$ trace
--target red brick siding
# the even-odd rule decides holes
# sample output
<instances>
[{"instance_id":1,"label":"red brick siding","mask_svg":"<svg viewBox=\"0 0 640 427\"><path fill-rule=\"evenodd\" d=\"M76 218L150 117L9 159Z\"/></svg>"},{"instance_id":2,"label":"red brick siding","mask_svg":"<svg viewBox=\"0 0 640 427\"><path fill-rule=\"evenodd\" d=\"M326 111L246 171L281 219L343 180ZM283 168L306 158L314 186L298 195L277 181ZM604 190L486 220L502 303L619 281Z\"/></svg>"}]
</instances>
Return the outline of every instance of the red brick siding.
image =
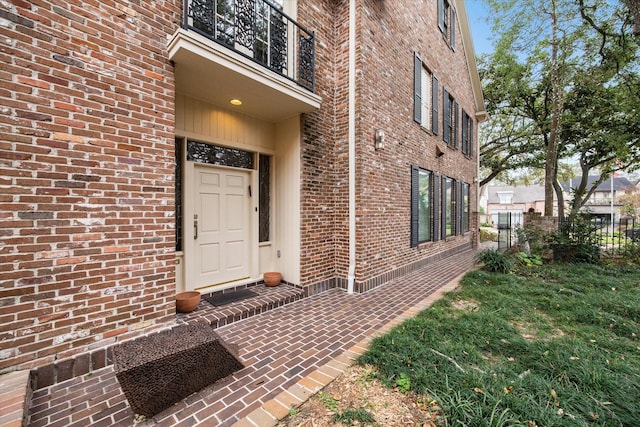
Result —
<instances>
[{"instance_id":1,"label":"red brick siding","mask_svg":"<svg viewBox=\"0 0 640 427\"><path fill-rule=\"evenodd\" d=\"M323 98L320 110L303 116L301 150L302 161L301 200L301 283L305 285L313 284L336 277L336 263L343 264L348 261L343 258L349 255L339 249L348 245L348 183L343 179L348 166L347 140L348 128L347 116L348 112L347 95L348 47L347 43L348 27L348 1L314 1L298 0L298 22L315 32L316 42L316 93Z\"/></svg>"},{"instance_id":2,"label":"red brick siding","mask_svg":"<svg viewBox=\"0 0 640 427\"><path fill-rule=\"evenodd\" d=\"M174 90L173 69L165 53L166 35L174 32L180 19L180 2L81 1L34 1L10 0L3 4L0 53L3 65L0 74L0 260L0 370L38 366L155 329L173 321L175 280L174 265Z\"/></svg>"},{"instance_id":3,"label":"red brick siding","mask_svg":"<svg viewBox=\"0 0 640 427\"><path fill-rule=\"evenodd\" d=\"M357 253L356 282L362 282L401 267L459 247L467 247L475 239L474 232L410 248L410 166L416 165L471 184L471 213L477 211L475 181L477 158L469 160L458 150L449 149L442 140L442 91L445 87L472 118L476 110L459 27L456 22L456 50L451 49L437 27L437 1L382 2L375 0L357 1L356 147L357 177ZM316 60L318 93L324 98L321 111L305 116L303 130L302 283L308 285L333 277L346 280L348 268L348 2L299 1L299 21L316 31L318 56ZM413 121L413 53L417 51L440 82L439 94L440 134L432 135ZM382 127L386 134L386 148L376 153L373 146L373 131ZM436 145L446 153L436 159ZM472 220L470 231L475 228Z\"/></svg>"}]
</instances>

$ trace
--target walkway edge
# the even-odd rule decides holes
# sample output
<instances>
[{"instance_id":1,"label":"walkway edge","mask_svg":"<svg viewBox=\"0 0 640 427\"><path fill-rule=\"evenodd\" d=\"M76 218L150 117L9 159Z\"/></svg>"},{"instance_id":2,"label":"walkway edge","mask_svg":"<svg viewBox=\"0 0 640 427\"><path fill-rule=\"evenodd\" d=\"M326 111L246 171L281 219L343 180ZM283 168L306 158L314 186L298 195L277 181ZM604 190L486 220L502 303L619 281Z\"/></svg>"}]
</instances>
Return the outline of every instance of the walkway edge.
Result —
<instances>
[{"instance_id":1,"label":"walkway edge","mask_svg":"<svg viewBox=\"0 0 640 427\"><path fill-rule=\"evenodd\" d=\"M394 327L415 316L420 312L428 308L447 293L456 289L463 276L474 268L462 273L435 291L423 300L406 310L394 319L388 322L381 328L369 337L365 338L344 352L339 356L319 368L302 379L285 391L265 403L242 419L233 424L233 427L270 427L275 426L277 422L289 415L291 409L299 407L353 365L356 358L367 350L371 341L376 337L387 333Z\"/></svg>"}]
</instances>

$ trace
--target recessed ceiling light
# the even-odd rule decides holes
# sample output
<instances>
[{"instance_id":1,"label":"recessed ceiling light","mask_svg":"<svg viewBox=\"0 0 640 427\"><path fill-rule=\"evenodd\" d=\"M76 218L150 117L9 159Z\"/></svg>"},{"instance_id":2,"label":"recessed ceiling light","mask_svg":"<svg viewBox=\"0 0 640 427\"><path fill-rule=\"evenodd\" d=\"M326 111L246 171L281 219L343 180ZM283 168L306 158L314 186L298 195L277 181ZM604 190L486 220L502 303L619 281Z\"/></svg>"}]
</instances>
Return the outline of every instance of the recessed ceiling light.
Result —
<instances>
[{"instance_id":1,"label":"recessed ceiling light","mask_svg":"<svg viewBox=\"0 0 640 427\"><path fill-rule=\"evenodd\" d=\"M242 104L242 101L238 99L231 99L230 102L232 105L238 106Z\"/></svg>"}]
</instances>

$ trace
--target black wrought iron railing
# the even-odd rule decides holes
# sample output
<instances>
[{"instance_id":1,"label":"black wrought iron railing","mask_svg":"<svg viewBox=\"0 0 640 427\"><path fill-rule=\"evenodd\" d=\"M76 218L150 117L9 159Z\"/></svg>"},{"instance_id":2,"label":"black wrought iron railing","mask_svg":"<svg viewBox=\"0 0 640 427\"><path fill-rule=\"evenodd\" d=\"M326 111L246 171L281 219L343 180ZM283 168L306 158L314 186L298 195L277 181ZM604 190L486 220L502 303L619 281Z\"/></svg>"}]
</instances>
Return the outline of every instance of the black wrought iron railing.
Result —
<instances>
[{"instance_id":1,"label":"black wrought iron railing","mask_svg":"<svg viewBox=\"0 0 640 427\"><path fill-rule=\"evenodd\" d=\"M299 85L311 91L315 90L315 41L314 34L304 28L284 13L281 8L267 0L184 0L184 28L196 32L293 81Z\"/></svg>"}]
</instances>

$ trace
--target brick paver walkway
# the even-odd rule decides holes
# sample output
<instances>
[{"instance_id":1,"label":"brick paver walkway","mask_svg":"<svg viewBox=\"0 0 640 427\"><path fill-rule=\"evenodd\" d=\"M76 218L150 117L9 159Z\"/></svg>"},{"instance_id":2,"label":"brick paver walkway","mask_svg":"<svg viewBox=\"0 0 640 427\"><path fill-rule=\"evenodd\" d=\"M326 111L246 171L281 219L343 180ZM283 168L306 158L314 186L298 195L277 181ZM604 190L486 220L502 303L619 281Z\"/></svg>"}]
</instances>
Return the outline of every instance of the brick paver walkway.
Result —
<instances>
[{"instance_id":1,"label":"brick paver walkway","mask_svg":"<svg viewBox=\"0 0 640 427\"><path fill-rule=\"evenodd\" d=\"M32 400L30 426L156 426L269 426L288 413L287 408L300 403L336 377L366 345L372 337L428 305L436 291L473 266L475 252L468 251L428 265L422 269L363 294L348 295L344 290L333 289L217 329L217 333L228 342L238 346L240 358L245 368L189 397L151 419L140 421L131 411L115 376L112 366L36 391Z\"/></svg>"}]
</instances>

